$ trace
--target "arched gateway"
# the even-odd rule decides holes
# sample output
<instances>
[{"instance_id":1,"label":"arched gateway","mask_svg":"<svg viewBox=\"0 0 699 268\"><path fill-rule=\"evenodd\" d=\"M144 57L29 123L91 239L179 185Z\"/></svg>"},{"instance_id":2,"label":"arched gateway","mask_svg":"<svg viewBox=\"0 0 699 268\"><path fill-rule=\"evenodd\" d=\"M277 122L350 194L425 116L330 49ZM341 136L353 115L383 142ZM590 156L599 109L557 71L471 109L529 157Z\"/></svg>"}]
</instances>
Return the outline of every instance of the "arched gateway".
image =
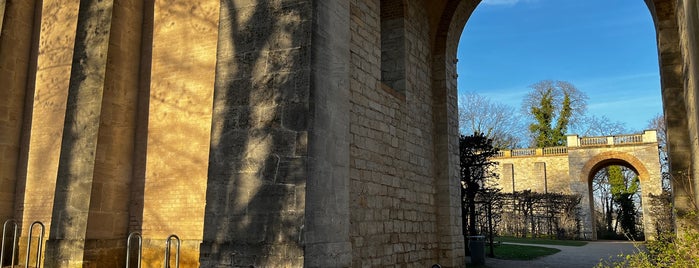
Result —
<instances>
[{"instance_id":1,"label":"arched gateway","mask_svg":"<svg viewBox=\"0 0 699 268\"><path fill-rule=\"evenodd\" d=\"M428 267L437 262L446 267L464 266L459 203L456 51L461 31L480 0L103 0L24 0L0 2L0 216L0 220L14 219L21 224L23 242L33 221L41 221L47 226L46 267L116 267L124 264L126 237L136 231L143 235L144 266L161 266L164 239L174 232L182 240L181 262L186 267L245 266L269 267L288 266L330 267L395 266ZM668 126L669 150L672 171L696 175L699 133L697 110L699 9L696 0L645 0L656 24L665 114ZM691 187L674 187L680 215L687 210ZM690 176L682 186L696 183Z\"/></svg>"},{"instance_id":2,"label":"arched gateway","mask_svg":"<svg viewBox=\"0 0 699 268\"><path fill-rule=\"evenodd\" d=\"M505 192L528 190L544 193L550 192L582 195L582 228L581 239L596 239L595 225L593 217L592 190L591 186L594 175L601 169L611 165L625 166L633 170L638 174L641 185L642 200L647 201L650 195L660 195L662 191L661 171L656 131L649 130L641 134L594 137L585 137L581 138L576 135L567 136L567 146L532 149L519 149L502 151L494 160L498 163L498 170L500 177L499 184ZM652 239L656 236L655 223L650 202L643 202L643 224L646 238Z\"/></svg>"}]
</instances>

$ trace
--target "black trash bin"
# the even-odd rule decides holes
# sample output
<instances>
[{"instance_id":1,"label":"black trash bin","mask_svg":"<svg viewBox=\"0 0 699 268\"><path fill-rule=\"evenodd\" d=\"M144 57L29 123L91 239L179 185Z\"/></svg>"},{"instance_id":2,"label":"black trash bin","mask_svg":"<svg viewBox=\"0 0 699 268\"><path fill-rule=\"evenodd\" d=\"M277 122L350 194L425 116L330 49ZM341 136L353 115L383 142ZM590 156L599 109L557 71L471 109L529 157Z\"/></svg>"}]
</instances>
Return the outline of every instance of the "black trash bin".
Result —
<instances>
[{"instance_id":1,"label":"black trash bin","mask_svg":"<svg viewBox=\"0 0 699 268\"><path fill-rule=\"evenodd\" d=\"M480 265L485 264L485 236L468 236L468 247L471 254L471 263L475 265Z\"/></svg>"}]
</instances>

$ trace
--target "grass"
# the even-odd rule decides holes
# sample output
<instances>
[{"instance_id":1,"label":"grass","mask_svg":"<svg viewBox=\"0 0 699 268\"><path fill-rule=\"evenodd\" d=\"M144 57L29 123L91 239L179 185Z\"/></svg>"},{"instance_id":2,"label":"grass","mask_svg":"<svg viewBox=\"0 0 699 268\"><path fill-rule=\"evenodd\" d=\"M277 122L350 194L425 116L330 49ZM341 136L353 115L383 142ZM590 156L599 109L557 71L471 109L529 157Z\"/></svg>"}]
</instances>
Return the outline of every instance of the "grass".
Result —
<instances>
[{"instance_id":1,"label":"grass","mask_svg":"<svg viewBox=\"0 0 699 268\"><path fill-rule=\"evenodd\" d=\"M542 239L525 238L507 237L499 237L495 239L496 241L514 243L532 244L543 245L551 245L574 246L583 246L588 243L584 241L572 240L564 240Z\"/></svg>"},{"instance_id":2,"label":"grass","mask_svg":"<svg viewBox=\"0 0 699 268\"><path fill-rule=\"evenodd\" d=\"M559 249L549 248L537 246L514 245L510 244L501 244L495 248L495 254L496 258L500 259L511 260L530 260L549 255L554 254L560 251Z\"/></svg>"}]
</instances>

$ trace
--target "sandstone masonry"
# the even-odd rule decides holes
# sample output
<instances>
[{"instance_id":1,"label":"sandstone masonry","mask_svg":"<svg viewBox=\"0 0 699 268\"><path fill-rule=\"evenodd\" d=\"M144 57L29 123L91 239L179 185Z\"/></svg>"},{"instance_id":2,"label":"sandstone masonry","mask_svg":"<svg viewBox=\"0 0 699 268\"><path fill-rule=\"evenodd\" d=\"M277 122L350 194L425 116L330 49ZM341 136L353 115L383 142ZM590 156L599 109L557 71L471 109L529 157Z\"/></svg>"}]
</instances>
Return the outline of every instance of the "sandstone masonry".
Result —
<instances>
[{"instance_id":1,"label":"sandstone masonry","mask_svg":"<svg viewBox=\"0 0 699 268\"><path fill-rule=\"evenodd\" d=\"M162 266L164 240L172 233L181 238L181 264L190 267L272 266L345 267L390 266L425 267L439 262L443 267L464 267L459 194L456 51L461 32L479 0L104 0L26 0L0 2L0 220L17 219L22 230L20 257L23 263L30 223L40 221L47 225L44 266L55 267L120 267L125 263L127 235L138 231L144 238L143 266ZM663 95L673 175L687 182L676 186L678 214L690 212L692 199L699 152L697 117L698 3L685 0L645 0L656 26ZM556 162L553 158L532 166L538 177ZM543 186L549 190L565 188L567 184L552 181ZM691 220L683 225L696 226Z\"/></svg>"}]
</instances>

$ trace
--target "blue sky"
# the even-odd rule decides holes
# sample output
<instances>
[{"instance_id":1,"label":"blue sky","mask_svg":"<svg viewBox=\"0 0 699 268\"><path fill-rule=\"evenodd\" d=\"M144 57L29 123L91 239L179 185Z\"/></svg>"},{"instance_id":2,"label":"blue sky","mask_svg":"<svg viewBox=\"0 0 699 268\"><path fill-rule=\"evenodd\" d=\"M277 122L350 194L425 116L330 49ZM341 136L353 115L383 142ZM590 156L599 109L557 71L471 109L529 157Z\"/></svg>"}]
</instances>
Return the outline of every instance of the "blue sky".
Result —
<instances>
[{"instance_id":1,"label":"blue sky","mask_svg":"<svg viewBox=\"0 0 699 268\"><path fill-rule=\"evenodd\" d=\"M631 130L644 130L649 119L662 112L656 41L652 18L643 0L484 0L476 9L467 24L460 40L457 67L459 92L472 91L520 109L522 97L529 91L528 86L542 80L560 80L569 82L588 95L588 115L605 116L614 121L622 122Z\"/></svg>"}]
</instances>

